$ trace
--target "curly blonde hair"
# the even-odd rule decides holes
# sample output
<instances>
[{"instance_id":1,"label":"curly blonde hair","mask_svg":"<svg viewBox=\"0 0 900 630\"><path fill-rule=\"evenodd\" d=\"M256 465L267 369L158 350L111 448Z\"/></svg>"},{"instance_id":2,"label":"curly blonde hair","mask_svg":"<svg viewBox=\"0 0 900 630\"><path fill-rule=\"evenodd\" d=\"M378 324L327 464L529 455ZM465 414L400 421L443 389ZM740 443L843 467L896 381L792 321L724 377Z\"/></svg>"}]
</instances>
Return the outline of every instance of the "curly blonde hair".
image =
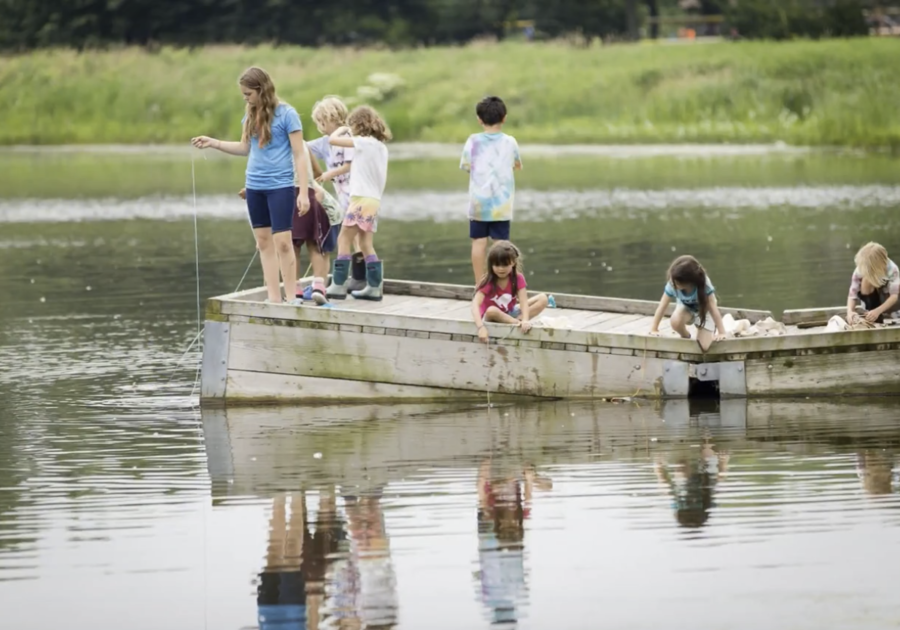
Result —
<instances>
[{"instance_id":1,"label":"curly blonde hair","mask_svg":"<svg viewBox=\"0 0 900 630\"><path fill-rule=\"evenodd\" d=\"M314 104L312 111L312 120L320 127L325 127L328 122L337 127L346 125L349 113L346 105L338 96L326 96Z\"/></svg>"},{"instance_id":2,"label":"curly blonde hair","mask_svg":"<svg viewBox=\"0 0 900 630\"><path fill-rule=\"evenodd\" d=\"M259 148L265 147L272 139L271 127L279 101L276 94L274 82L266 71L258 67L250 67L242 73L239 79L239 86L258 92L259 98L255 105L246 104L246 115L242 132L242 142L248 142L251 137L255 135L259 137Z\"/></svg>"},{"instance_id":3,"label":"curly blonde hair","mask_svg":"<svg viewBox=\"0 0 900 630\"><path fill-rule=\"evenodd\" d=\"M854 259L856 265L862 278L874 287L880 287L886 274L889 260L887 250L881 245L874 242L869 242L858 251Z\"/></svg>"},{"instance_id":4,"label":"curly blonde hair","mask_svg":"<svg viewBox=\"0 0 900 630\"><path fill-rule=\"evenodd\" d=\"M348 116L347 123L350 128L353 135L373 137L382 142L385 142L392 139L391 131L385 122L375 109L369 106L364 105L355 108Z\"/></svg>"}]
</instances>

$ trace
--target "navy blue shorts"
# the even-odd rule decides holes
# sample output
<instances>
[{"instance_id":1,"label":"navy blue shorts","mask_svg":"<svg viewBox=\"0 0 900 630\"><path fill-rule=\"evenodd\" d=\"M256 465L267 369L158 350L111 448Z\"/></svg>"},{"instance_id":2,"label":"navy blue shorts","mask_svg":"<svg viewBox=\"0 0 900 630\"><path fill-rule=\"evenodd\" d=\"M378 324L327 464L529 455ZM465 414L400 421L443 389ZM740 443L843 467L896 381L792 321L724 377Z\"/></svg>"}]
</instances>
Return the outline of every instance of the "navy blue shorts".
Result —
<instances>
[{"instance_id":1,"label":"navy blue shorts","mask_svg":"<svg viewBox=\"0 0 900 630\"><path fill-rule=\"evenodd\" d=\"M296 189L292 186L273 190L258 190L246 189L246 200L252 228L261 228L270 227L273 233L277 233L291 230L293 217L296 206Z\"/></svg>"},{"instance_id":2,"label":"navy blue shorts","mask_svg":"<svg viewBox=\"0 0 900 630\"><path fill-rule=\"evenodd\" d=\"M470 239L479 239L490 238L494 241L503 240L509 240L511 223L509 220L505 221L493 221L487 222L470 220Z\"/></svg>"},{"instance_id":3,"label":"navy blue shorts","mask_svg":"<svg viewBox=\"0 0 900 630\"><path fill-rule=\"evenodd\" d=\"M321 248L322 253L330 253L336 250L339 235L341 230L342 225L341 223L331 226Z\"/></svg>"}]
</instances>

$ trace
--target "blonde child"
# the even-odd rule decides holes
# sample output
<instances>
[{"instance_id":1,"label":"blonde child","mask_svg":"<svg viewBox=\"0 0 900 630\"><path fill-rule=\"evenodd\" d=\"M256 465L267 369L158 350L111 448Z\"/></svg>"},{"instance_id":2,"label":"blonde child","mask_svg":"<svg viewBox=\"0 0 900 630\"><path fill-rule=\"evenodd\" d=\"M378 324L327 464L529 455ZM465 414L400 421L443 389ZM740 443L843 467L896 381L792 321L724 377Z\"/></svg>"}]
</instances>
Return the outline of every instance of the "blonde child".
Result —
<instances>
[{"instance_id":1,"label":"blonde child","mask_svg":"<svg viewBox=\"0 0 900 630\"><path fill-rule=\"evenodd\" d=\"M670 303L674 299L677 305L670 322L673 330L683 338L690 339L691 335L687 328L689 324L697 327L697 340L704 353L712 345L713 341L724 339L725 331L723 320L717 305L714 286L700 263L694 257L685 255L677 258L669 268L665 288L651 326L650 335L659 335L658 328Z\"/></svg>"},{"instance_id":2,"label":"blonde child","mask_svg":"<svg viewBox=\"0 0 900 630\"><path fill-rule=\"evenodd\" d=\"M900 270L896 264L888 258L887 250L879 243L869 242L858 251L854 259L856 267L852 275L847 305L847 322L852 325L858 317L855 311L858 299L865 309L864 319L871 323L883 323L885 314L896 313L900 307L898 303L898 294L900 294Z\"/></svg>"},{"instance_id":3,"label":"blonde child","mask_svg":"<svg viewBox=\"0 0 900 630\"><path fill-rule=\"evenodd\" d=\"M383 266L374 249L373 238L377 228L377 219L387 179L388 150L385 144L392 137L389 128L377 112L369 106L359 106L350 113L347 120L349 126L336 129L329 137L329 143L333 146L353 149L354 153L350 168L349 203L338 241L338 255L334 263L331 285L327 288L327 298L345 299L348 292L348 283L351 261L351 250L354 240L358 235L361 250L365 257L367 287L350 293L353 298L380 301L383 296Z\"/></svg>"},{"instance_id":4,"label":"blonde child","mask_svg":"<svg viewBox=\"0 0 900 630\"><path fill-rule=\"evenodd\" d=\"M348 109L342 100L335 96L327 96L313 105L312 118L322 136L307 143L313 156L325 162L326 172L316 174L316 179L321 185L331 180L343 215L348 209L350 197L350 170L354 151L352 147L332 146L329 141L329 136L339 128L347 125ZM351 278L348 284L348 291L361 290L366 286L366 270L364 257L359 247L358 236L354 242L354 250L351 266ZM339 236L341 227L340 222L333 227L335 244Z\"/></svg>"},{"instance_id":5,"label":"blonde child","mask_svg":"<svg viewBox=\"0 0 900 630\"><path fill-rule=\"evenodd\" d=\"M515 186L514 171L523 168L516 139L501 131L507 115L506 105L499 97L491 96L485 98L476 105L476 116L484 131L470 136L465 144L459 167L469 173L469 234L471 241L471 257L476 286L480 281L484 272L489 239L494 242L509 240L513 209Z\"/></svg>"},{"instance_id":6,"label":"blonde child","mask_svg":"<svg viewBox=\"0 0 900 630\"><path fill-rule=\"evenodd\" d=\"M489 337L485 322L492 322L516 325L526 334L532 327L531 318L540 314L549 305L549 297L543 293L528 298L526 281L522 271L522 256L517 247L507 240L494 243L488 254L487 273L483 275L472 301L472 315L478 331L478 338L487 344Z\"/></svg>"}]
</instances>

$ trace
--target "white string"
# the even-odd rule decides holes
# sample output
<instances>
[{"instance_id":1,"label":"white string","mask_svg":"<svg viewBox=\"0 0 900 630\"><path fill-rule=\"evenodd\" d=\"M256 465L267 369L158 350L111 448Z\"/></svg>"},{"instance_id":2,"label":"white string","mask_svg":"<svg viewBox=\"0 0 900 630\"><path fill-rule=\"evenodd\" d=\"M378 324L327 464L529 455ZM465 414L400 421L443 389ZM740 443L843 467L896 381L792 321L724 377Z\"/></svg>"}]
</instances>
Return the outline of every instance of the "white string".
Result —
<instances>
[{"instance_id":1,"label":"white string","mask_svg":"<svg viewBox=\"0 0 900 630\"><path fill-rule=\"evenodd\" d=\"M192 151L191 159L192 196L195 250L196 280L197 318L197 331L198 339L202 328L201 309L200 273L199 250L198 219L194 155Z\"/></svg>"}]
</instances>

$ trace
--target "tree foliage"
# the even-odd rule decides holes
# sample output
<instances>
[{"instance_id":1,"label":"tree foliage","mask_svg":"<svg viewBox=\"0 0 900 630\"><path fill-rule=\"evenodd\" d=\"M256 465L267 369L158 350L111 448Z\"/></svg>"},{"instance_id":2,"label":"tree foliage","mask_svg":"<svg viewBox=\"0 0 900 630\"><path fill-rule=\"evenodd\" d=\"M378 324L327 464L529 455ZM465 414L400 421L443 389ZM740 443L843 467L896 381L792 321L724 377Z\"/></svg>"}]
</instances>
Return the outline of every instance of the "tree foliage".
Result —
<instances>
[{"instance_id":1,"label":"tree foliage","mask_svg":"<svg viewBox=\"0 0 900 630\"><path fill-rule=\"evenodd\" d=\"M98 47L114 44L151 46L160 44L197 45L220 43L254 44L263 42L312 46L381 43L396 47L464 42L483 36L502 38L515 29L518 20L532 20L536 34L551 37L576 33L588 38L627 35L630 16L638 16L637 6L644 7L642 14L659 15L661 7L676 7L676 0L343 0L339 3L305 0L0 0L0 50L25 50L49 46ZM745 37L784 39L792 36L855 35L867 32L859 0L701 0L698 11L705 15L726 13L730 23Z\"/></svg>"}]
</instances>

